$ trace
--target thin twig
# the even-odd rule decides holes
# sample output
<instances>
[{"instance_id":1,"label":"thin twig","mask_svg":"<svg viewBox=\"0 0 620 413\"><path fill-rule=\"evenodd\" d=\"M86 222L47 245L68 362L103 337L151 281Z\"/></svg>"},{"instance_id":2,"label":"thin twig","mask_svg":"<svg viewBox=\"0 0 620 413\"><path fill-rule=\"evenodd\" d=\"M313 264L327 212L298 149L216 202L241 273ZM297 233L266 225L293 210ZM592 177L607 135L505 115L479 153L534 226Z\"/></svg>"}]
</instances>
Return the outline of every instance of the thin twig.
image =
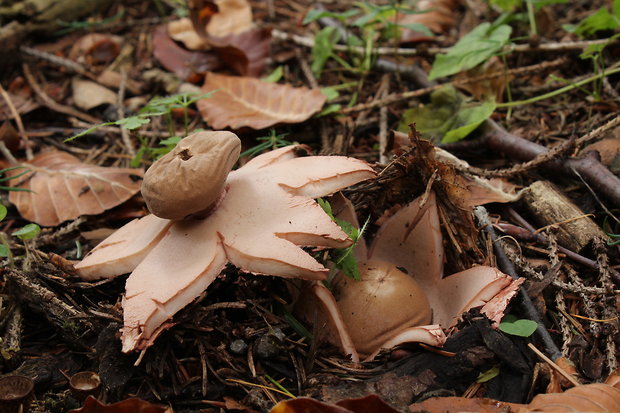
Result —
<instances>
[{"instance_id":1,"label":"thin twig","mask_svg":"<svg viewBox=\"0 0 620 413\"><path fill-rule=\"evenodd\" d=\"M573 376L569 374L563 369L545 355L539 350L531 343L528 343L528 347L540 358L548 364L552 368L560 374L574 386L579 386L581 385Z\"/></svg>"},{"instance_id":2,"label":"thin twig","mask_svg":"<svg viewBox=\"0 0 620 413\"><path fill-rule=\"evenodd\" d=\"M119 121L125 118L124 107L124 100L127 81L127 73L125 69L121 69L121 80L117 97L117 116ZM132 159L136 157L136 152L132 142L131 141L129 131L125 128L121 128L121 135L123 143L128 153L132 158Z\"/></svg>"},{"instance_id":3,"label":"thin twig","mask_svg":"<svg viewBox=\"0 0 620 413\"><path fill-rule=\"evenodd\" d=\"M26 155L28 161L32 160L33 156L32 149L28 143L28 135L26 134L24 126L21 117L19 113L16 109L9 95L4 88L0 84L0 92L2 95L8 106L10 111L14 118L18 128L21 137L24 141L25 145Z\"/></svg>"},{"instance_id":4,"label":"thin twig","mask_svg":"<svg viewBox=\"0 0 620 413\"><path fill-rule=\"evenodd\" d=\"M514 265L508 258L499 240L490 220L487 212L484 207L480 206L474 209L474 214L485 232L490 236L500 270L509 275L514 279L518 278ZM519 297L526 316L537 323L537 327L536 332L539 337L545 346L547 352L553 360L561 357L561 352L546 329L540 316L534 306L524 287L520 286Z\"/></svg>"},{"instance_id":5,"label":"thin twig","mask_svg":"<svg viewBox=\"0 0 620 413\"><path fill-rule=\"evenodd\" d=\"M29 84L43 105L54 111L78 118L91 123L100 124L100 120L92 116L65 105L63 105L55 101L40 87L35 78L29 65L25 63L22 66L24 75Z\"/></svg>"},{"instance_id":6,"label":"thin twig","mask_svg":"<svg viewBox=\"0 0 620 413\"><path fill-rule=\"evenodd\" d=\"M618 41L617 39L611 42L607 39L598 39L596 40L541 44L535 47L528 44L522 44L514 46L506 46L504 51L521 53L547 51L560 51L581 50L592 45L610 44ZM421 52L417 49L413 48L381 47L377 47L372 50L373 54L388 56L402 56L431 55L447 53L451 48L430 47ZM292 41L298 45L310 48L314 47L315 43L314 37L296 35L275 29L271 32L273 40L286 41ZM366 52L364 47L335 44L333 49L337 51L352 52L362 54Z\"/></svg>"}]
</instances>

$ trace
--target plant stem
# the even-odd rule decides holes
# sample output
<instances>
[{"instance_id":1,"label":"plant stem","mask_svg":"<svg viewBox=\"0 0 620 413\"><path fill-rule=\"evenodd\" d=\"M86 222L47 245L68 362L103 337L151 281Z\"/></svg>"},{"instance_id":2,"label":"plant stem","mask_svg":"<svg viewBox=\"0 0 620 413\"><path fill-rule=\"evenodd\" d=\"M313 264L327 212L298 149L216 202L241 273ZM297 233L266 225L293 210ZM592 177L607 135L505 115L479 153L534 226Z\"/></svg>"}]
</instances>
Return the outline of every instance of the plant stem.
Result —
<instances>
[{"instance_id":1,"label":"plant stem","mask_svg":"<svg viewBox=\"0 0 620 413\"><path fill-rule=\"evenodd\" d=\"M531 35L533 36L537 36L538 35L537 31L537 27L536 23L534 6L530 0L527 0L526 3L527 7L528 19L529 19Z\"/></svg>"},{"instance_id":2,"label":"plant stem","mask_svg":"<svg viewBox=\"0 0 620 413\"><path fill-rule=\"evenodd\" d=\"M559 95L563 93L579 87L583 85L612 74L619 73L620 71L620 67L619 67L612 70L605 72L600 73L575 83L542 95L538 96L528 99L517 101L502 103L497 104L496 108L510 108L516 106L524 105L533 103L549 98Z\"/></svg>"}]
</instances>

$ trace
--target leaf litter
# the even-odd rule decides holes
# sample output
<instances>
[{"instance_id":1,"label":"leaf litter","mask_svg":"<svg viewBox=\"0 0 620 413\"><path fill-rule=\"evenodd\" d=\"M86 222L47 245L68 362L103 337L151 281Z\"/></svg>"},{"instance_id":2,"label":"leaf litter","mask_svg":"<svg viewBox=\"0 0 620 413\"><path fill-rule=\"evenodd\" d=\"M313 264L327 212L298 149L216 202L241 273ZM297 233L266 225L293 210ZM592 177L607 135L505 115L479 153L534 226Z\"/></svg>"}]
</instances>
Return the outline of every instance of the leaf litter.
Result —
<instances>
[{"instance_id":1,"label":"leaf litter","mask_svg":"<svg viewBox=\"0 0 620 413\"><path fill-rule=\"evenodd\" d=\"M564 2L489 2L423 1L413 13L407 4L331 4L315 13L310 2L191 1L187 10L172 2L113 5L83 19L93 26L87 31L79 20L45 43L34 36L25 66L3 74L2 112L6 127L2 185L33 190L3 193L2 250L0 373L30 375L36 380L36 411L66 411L80 407L57 372L99 371L112 412L131 405L130 394L177 411L224 409L267 411L288 395L309 396L338 406L321 406L329 411L357 411L355 398L376 394L399 411L467 409L484 412L497 399L516 411L539 410L541 401L573 405L572 396L617 403L617 395L599 383L617 378L618 304L617 186L617 131L616 48L617 10L600 3L572 7ZM305 286L275 277L251 277L238 269L284 276L273 269L254 271L231 248L212 270L210 288L196 284L172 316L163 300L150 301L161 315L157 338L142 344L142 353L122 354L118 334L134 289L159 293L157 278L170 282L213 251L195 240L179 241L202 221L171 223L149 215L139 194L141 168L146 168L190 132L230 127L241 137L243 153L233 177L290 144L308 144L320 155L345 155L367 161L379 175L344 191L355 207L346 219L368 221L363 236L347 254L349 268L376 254L424 287L446 338L442 347L393 340L371 362L357 363L343 354L316 305L302 318L293 303ZM522 294L511 300L501 295L489 302L491 313L479 305L462 315L460 303L441 288L472 270L523 277L533 305L524 309ZM261 204L264 212L254 233L239 220L208 237L226 241L228 230L247 238L243 248L265 248L271 255L284 254L284 248L270 250L261 228L279 214L275 197L265 190L239 201L233 209L250 216ZM328 283L310 282L331 297L340 251L276 230L276 240L301 242L300 252L318 262ZM582 214L551 219L525 196L541 180L551 181ZM88 252L108 249L122 259L100 265L115 278L82 281L71 268ZM439 238L422 235L410 246L420 213L403 214L435 198ZM493 224L504 231L496 242L472 216L472 206L486 203ZM113 93L99 103L67 85L95 82ZM149 251L159 251L163 265L153 264L139 281L123 276L135 270ZM127 244L104 241L98 248L89 234L102 228L122 228L117 237L133 240ZM430 143L418 138L429 115L447 111ZM574 252L563 234L571 224L590 243ZM456 102L443 106L428 93L452 83ZM178 93L186 97L163 102L158 111L137 112L157 95ZM315 203L308 220L338 226ZM389 409L375 395L360 402L373 412ZM428 399L428 405L411 405L436 394L440 388L459 398ZM15 164L30 167L26 174L10 180ZM433 108L409 119L404 113L412 108ZM590 236L580 217L601 228ZM257 80L278 68L274 84ZM39 165L49 152L59 166ZM464 290L485 283L474 274ZM317 407L315 400L298 398L300 405ZM322 158L303 152L300 163ZM28 24L21 24L18 35L30 36ZM533 307L541 318L537 323L527 315ZM47 227L40 232L28 230L35 222ZM334 218L342 206L331 197ZM63 140L82 131L88 132L71 142ZM409 136L389 132L400 125ZM376 91L386 70L385 90ZM496 372L486 381L479 380L481 373ZM84 172L106 177L93 182ZM319 89L331 90L329 104ZM277 407L273 411L296 411L294 407ZM178 277L173 289L184 290ZM147 67L159 74L143 76ZM561 49L565 59L553 59ZM514 268L506 267L502 253Z\"/></svg>"}]
</instances>

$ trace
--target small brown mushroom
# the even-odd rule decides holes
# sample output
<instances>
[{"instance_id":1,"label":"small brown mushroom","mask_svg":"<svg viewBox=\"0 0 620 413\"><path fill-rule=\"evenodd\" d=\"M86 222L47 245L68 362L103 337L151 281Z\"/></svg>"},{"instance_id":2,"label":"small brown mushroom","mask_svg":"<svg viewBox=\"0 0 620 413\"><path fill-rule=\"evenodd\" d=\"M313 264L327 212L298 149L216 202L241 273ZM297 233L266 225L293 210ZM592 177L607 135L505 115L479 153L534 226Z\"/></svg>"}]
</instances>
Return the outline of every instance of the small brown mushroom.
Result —
<instances>
[{"instance_id":1,"label":"small brown mushroom","mask_svg":"<svg viewBox=\"0 0 620 413\"><path fill-rule=\"evenodd\" d=\"M337 277L332 285L334 295L348 331L357 351L362 355L368 355L380 349L385 342L408 328L430 324L432 314L428 299L416 281L410 276L402 272L392 264L384 261L369 261L359 265L361 277L360 281L352 279L341 273Z\"/></svg>"},{"instance_id":2,"label":"small brown mushroom","mask_svg":"<svg viewBox=\"0 0 620 413\"><path fill-rule=\"evenodd\" d=\"M181 140L173 150L155 162L145 173L141 191L149 210L155 215L161 218L172 219L182 219L191 215L198 216L202 215L218 202L222 197L227 177L238 158L240 153L241 143L238 137L233 133L225 131L207 131L192 134Z\"/></svg>"},{"instance_id":3,"label":"small brown mushroom","mask_svg":"<svg viewBox=\"0 0 620 413\"><path fill-rule=\"evenodd\" d=\"M33 380L29 377L18 375L10 375L0 378L0 412L7 413L28 412L33 398L34 386Z\"/></svg>"},{"instance_id":4,"label":"small brown mushroom","mask_svg":"<svg viewBox=\"0 0 620 413\"><path fill-rule=\"evenodd\" d=\"M71 392L76 399L83 402L89 395L98 398L101 388L101 378L96 372L88 371L82 371L71 376L69 384L70 386Z\"/></svg>"}]
</instances>

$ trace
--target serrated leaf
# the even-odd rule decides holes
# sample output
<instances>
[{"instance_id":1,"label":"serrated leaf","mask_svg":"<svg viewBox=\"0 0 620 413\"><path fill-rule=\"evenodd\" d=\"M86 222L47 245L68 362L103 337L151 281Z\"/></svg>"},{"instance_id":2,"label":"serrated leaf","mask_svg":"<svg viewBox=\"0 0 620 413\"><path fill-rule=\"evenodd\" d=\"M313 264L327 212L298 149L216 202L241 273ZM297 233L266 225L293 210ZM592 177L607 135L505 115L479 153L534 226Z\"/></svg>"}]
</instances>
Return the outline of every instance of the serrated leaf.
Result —
<instances>
[{"instance_id":1,"label":"serrated leaf","mask_svg":"<svg viewBox=\"0 0 620 413\"><path fill-rule=\"evenodd\" d=\"M534 321L526 319L520 319L513 315L509 314L504 317L498 328L504 333L522 337L529 337L537 330L538 324Z\"/></svg>"},{"instance_id":2,"label":"serrated leaf","mask_svg":"<svg viewBox=\"0 0 620 413\"><path fill-rule=\"evenodd\" d=\"M132 116L117 121L116 123L126 129L133 130L138 128L143 125L150 123L150 119L146 117L138 116ZM150 113L149 116L160 115L167 112L162 112L160 113Z\"/></svg>"},{"instance_id":3,"label":"serrated leaf","mask_svg":"<svg viewBox=\"0 0 620 413\"><path fill-rule=\"evenodd\" d=\"M473 68L496 54L508 43L513 28L507 25L492 26L490 23L486 22L479 25L466 35L461 38L447 53L438 55L429 74L429 80L433 80L438 78L452 75L461 71Z\"/></svg>"}]
</instances>

